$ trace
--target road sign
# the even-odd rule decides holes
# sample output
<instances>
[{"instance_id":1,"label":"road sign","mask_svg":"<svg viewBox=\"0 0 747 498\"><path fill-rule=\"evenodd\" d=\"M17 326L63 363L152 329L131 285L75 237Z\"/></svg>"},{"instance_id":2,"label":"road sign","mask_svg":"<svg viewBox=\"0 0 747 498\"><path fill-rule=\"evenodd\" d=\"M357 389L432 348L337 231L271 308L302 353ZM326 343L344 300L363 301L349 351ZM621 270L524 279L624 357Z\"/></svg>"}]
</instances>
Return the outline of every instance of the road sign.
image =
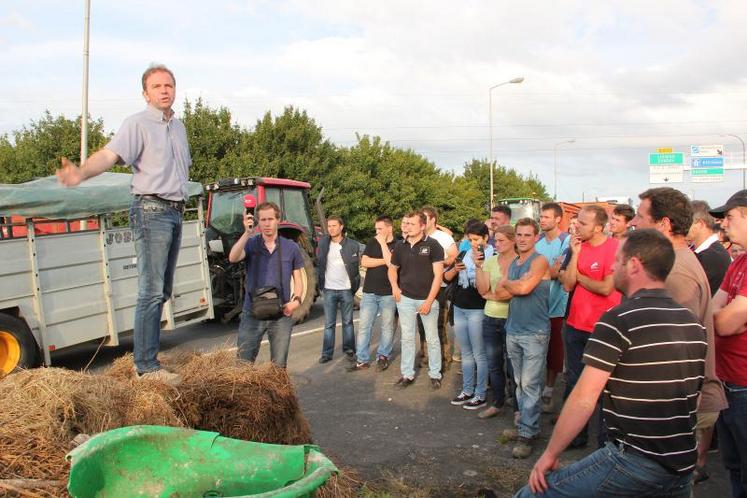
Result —
<instances>
[{"instance_id":1,"label":"road sign","mask_svg":"<svg viewBox=\"0 0 747 498\"><path fill-rule=\"evenodd\" d=\"M705 183L720 182L724 180L724 167L716 167L714 168L693 168L691 171L691 181L695 183Z\"/></svg>"},{"instance_id":2,"label":"road sign","mask_svg":"<svg viewBox=\"0 0 747 498\"><path fill-rule=\"evenodd\" d=\"M723 157L724 149L724 145L698 145L700 146L693 145L691 148L691 154L690 154L692 158L699 157Z\"/></svg>"},{"instance_id":3,"label":"road sign","mask_svg":"<svg viewBox=\"0 0 747 498\"><path fill-rule=\"evenodd\" d=\"M714 167L723 169L724 163L724 157L691 157L691 168L712 168Z\"/></svg>"},{"instance_id":4,"label":"road sign","mask_svg":"<svg viewBox=\"0 0 747 498\"><path fill-rule=\"evenodd\" d=\"M679 165L650 165L650 175L649 184L655 184L682 183L684 180L683 166Z\"/></svg>"},{"instance_id":5,"label":"road sign","mask_svg":"<svg viewBox=\"0 0 747 498\"><path fill-rule=\"evenodd\" d=\"M683 160L683 152L675 152L673 153L649 153L649 165L682 165L684 161Z\"/></svg>"}]
</instances>

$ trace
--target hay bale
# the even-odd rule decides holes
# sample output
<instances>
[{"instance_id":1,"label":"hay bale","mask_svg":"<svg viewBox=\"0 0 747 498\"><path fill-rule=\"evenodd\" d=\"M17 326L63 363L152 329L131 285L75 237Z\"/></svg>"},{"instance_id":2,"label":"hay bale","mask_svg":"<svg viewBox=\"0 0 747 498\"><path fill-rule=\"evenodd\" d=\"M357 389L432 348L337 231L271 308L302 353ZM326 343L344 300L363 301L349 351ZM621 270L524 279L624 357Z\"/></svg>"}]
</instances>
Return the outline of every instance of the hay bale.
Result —
<instances>
[{"instance_id":1,"label":"hay bale","mask_svg":"<svg viewBox=\"0 0 747 498\"><path fill-rule=\"evenodd\" d=\"M356 498L363 484L362 479L354 469L345 467L347 468L340 468L340 473L336 475L332 475L329 480L316 491L316 498Z\"/></svg>"},{"instance_id":2,"label":"hay bale","mask_svg":"<svg viewBox=\"0 0 747 498\"><path fill-rule=\"evenodd\" d=\"M186 427L217 432L226 437L275 444L306 444L312 442L311 429L300 408L293 384L287 372L271 363L253 365L237 358L235 352L224 350L203 354L195 352L168 353L161 355L162 366L181 375L183 381L175 389L177 395L170 397L169 402ZM134 378L133 356L129 354L118 359L104 375L113 378L127 380Z\"/></svg>"},{"instance_id":3,"label":"hay bale","mask_svg":"<svg viewBox=\"0 0 747 498\"><path fill-rule=\"evenodd\" d=\"M129 425L146 424L186 427L217 432L226 437L277 444L303 444L311 442L311 429L301 410L291 381L286 371L271 364L255 366L237 359L234 353L224 351L209 354L187 353L161 355L164 366L182 375L182 383L175 388L156 381L136 380L132 355L121 357L103 374L84 373L55 368L35 369L0 378L0 399L4 399L4 407L0 414L0 479L40 479L67 482L69 467L63 456L72 448L70 442L79 434L93 434ZM67 496L63 487L54 490L38 489L23 492L29 496ZM344 496L345 479L335 477L336 496ZM9 490L0 489L0 496Z\"/></svg>"}]
</instances>

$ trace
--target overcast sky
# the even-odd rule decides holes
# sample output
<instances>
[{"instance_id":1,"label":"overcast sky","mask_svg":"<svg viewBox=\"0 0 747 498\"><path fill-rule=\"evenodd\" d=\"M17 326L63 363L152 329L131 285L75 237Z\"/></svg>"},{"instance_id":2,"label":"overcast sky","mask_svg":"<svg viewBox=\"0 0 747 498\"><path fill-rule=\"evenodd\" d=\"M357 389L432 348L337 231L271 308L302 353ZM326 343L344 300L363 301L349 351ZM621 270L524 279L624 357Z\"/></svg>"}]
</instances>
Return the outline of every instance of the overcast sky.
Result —
<instances>
[{"instance_id":1,"label":"overcast sky","mask_svg":"<svg viewBox=\"0 0 747 498\"><path fill-rule=\"evenodd\" d=\"M119 2L92 0L89 113L104 120L107 130L115 130L123 118L144 106L139 89L141 71L152 61L165 63L177 73L177 111L184 99L201 97L211 106L226 105L238 123L249 128L268 110L278 114L289 104L306 110L336 145L354 145L356 133L376 135L396 146L413 149L444 169L458 171L473 158L489 158L489 87L520 76L525 82L493 89L493 155L501 164L538 175L553 194L554 146L562 141L576 141L558 146L558 199L572 201L612 195L634 197L648 186L648 154L661 146L688 153L691 145L724 144L727 164L741 162L742 148L738 140L720 134L736 134L747 140L747 28L747 4L742 0L571 1L541 2L477 1L358 1L134 0ZM0 8L0 133L16 130L40 117L44 109L73 118L80 113L84 12L84 0L3 0ZM673 184L693 197L720 203L743 184L741 171L726 171L726 182L713 184Z\"/></svg>"}]
</instances>

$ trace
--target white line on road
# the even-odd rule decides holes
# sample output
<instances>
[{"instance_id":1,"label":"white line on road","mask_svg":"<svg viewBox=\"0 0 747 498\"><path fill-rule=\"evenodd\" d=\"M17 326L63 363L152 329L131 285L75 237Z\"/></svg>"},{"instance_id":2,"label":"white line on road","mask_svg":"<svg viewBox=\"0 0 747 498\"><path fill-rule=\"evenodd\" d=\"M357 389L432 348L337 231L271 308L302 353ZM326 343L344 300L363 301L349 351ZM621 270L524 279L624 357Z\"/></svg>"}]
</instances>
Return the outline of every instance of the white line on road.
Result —
<instances>
[{"instance_id":1,"label":"white line on road","mask_svg":"<svg viewBox=\"0 0 747 498\"><path fill-rule=\"evenodd\" d=\"M326 328L324 326L311 329L307 330L291 335L291 338L303 336L322 331ZM261 344L269 344L269 340L266 339L261 342ZM229 349L229 351L233 351L237 350L237 346ZM353 323L359 322L359 318L353 319Z\"/></svg>"}]
</instances>

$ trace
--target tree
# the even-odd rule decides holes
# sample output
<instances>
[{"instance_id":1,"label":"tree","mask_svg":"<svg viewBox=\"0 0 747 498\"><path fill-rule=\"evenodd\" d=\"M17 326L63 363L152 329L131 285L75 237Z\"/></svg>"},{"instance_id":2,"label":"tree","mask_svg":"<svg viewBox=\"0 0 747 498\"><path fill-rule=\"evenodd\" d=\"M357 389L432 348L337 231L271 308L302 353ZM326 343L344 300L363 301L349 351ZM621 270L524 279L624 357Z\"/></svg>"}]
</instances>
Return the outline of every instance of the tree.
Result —
<instances>
[{"instance_id":1,"label":"tree","mask_svg":"<svg viewBox=\"0 0 747 498\"><path fill-rule=\"evenodd\" d=\"M54 117L46 110L41 119L33 122L28 126L12 133L12 141L7 134L0 137L0 183L18 183L53 174L59 166L60 157L65 156L77 163L80 161L80 142L81 128L80 119L71 120L62 115ZM99 119L95 121L89 120L89 133L88 142L90 151L95 151L104 146L110 137L104 131L103 121Z\"/></svg>"},{"instance_id":2,"label":"tree","mask_svg":"<svg viewBox=\"0 0 747 498\"><path fill-rule=\"evenodd\" d=\"M524 176L513 169L502 165L494 165L494 189L495 201L504 198L526 197L549 201L550 197L545 187L535 175ZM480 190L485 205L489 203L490 183L490 163L485 160L474 159L464 165L464 178L472 179Z\"/></svg>"},{"instance_id":3,"label":"tree","mask_svg":"<svg viewBox=\"0 0 747 498\"><path fill-rule=\"evenodd\" d=\"M274 118L269 111L257 123L248 140L246 154L250 157L258 175L295 179L311 183L313 196L321 189L328 173L334 168L339 159L337 148L323 136L322 129L305 111L300 111L290 106L285 108L282 114Z\"/></svg>"},{"instance_id":4,"label":"tree","mask_svg":"<svg viewBox=\"0 0 747 498\"><path fill-rule=\"evenodd\" d=\"M194 106L186 99L182 119L187 131L187 135L192 159L192 166L190 170L190 180L205 184L212 182L222 177L239 176L241 171L231 172L248 166L245 161L238 160L237 155L242 143L248 139L249 133L233 123L230 111L225 107L211 109L199 97Z\"/></svg>"}]
</instances>

